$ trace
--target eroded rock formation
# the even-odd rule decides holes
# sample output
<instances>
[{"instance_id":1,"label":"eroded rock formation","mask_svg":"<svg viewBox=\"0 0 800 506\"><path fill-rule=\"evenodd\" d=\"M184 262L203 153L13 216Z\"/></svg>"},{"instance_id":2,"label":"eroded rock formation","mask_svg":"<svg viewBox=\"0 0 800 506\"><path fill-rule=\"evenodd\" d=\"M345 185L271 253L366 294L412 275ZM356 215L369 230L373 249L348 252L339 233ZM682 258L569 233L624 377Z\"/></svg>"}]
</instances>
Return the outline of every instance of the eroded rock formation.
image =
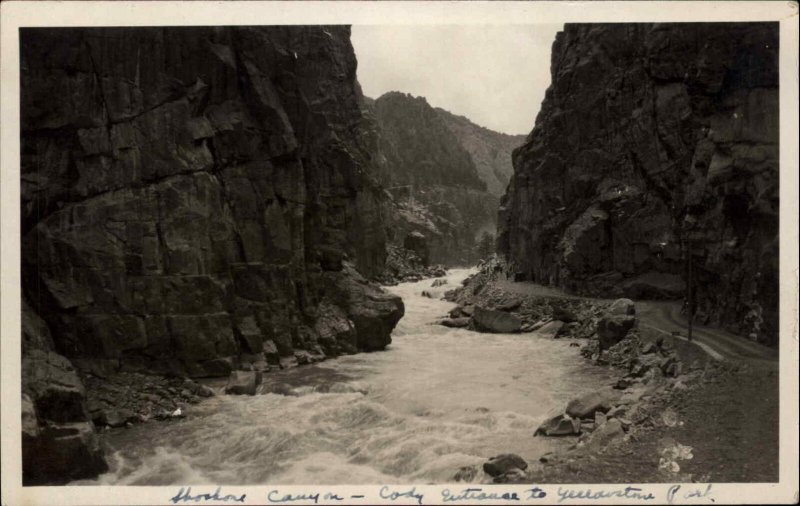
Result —
<instances>
[{"instance_id":1,"label":"eroded rock formation","mask_svg":"<svg viewBox=\"0 0 800 506\"><path fill-rule=\"evenodd\" d=\"M658 24L567 25L553 45L551 68L552 79L533 131L514 155L514 174L499 214L499 252L509 259L518 278L556 285L579 293L631 297L683 297L691 257L697 297L697 315L701 321L718 323L761 342L777 341L778 258L778 25L759 23L694 23L690 24Z\"/></svg>"},{"instance_id":2,"label":"eroded rock formation","mask_svg":"<svg viewBox=\"0 0 800 506\"><path fill-rule=\"evenodd\" d=\"M263 364L384 348L404 309L401 301L364 280L382 270L386 252L385 225L381 216L384 194L372 177L374 143L359 106L362 100L348 27L272 27L58 29L24 29L21 33L23 290L33 309L49 326L53 341L23 360L55 356L45 362L61 367L65 355L83 372L143 371L194 377L226 375L243 364ZM48 418L40 403L32 397L37 416Z\"/></svg>"}]
</instances>

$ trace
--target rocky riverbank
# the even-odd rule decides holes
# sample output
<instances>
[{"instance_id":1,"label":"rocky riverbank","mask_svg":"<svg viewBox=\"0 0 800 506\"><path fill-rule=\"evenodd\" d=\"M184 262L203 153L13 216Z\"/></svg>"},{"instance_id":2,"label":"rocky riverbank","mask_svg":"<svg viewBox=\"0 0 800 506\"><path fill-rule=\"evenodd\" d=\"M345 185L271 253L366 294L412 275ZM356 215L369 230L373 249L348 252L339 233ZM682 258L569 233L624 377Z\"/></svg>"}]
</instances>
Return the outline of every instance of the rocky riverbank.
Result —
<instances>
[{"instance_id":1,"label":"rocky riverbank","mask_svg":"<svg viewBox=\"0 0 800 506\"><path fill-rule=\"evenodd\" d=\"M539 483L610 482L773 482L778 480L778 439L777 376L775 372L740 363L722 363L711 361L701 367L694 367L676 379L653 382L646 394L627 411L629 426L610 419L594 433L577 442L575 449L560 455L545 456L529 469L522 481ZM758 447L758 452L747 451Z\"/></svg>"},{"instance_id":2,"label":"rocky riverbank","mask_svg":"<svg viewBox=\"0 0 800 506\"><path fill-rule=\"evenodd\" d=\"M479 331L528 333L534 339L562 339L592 363L619 371L617 380L565 403L563 409L550 414L538 428L532 428L532 437L567 437L574 442L566 451L541 455L538 462L526 462L515 454L501 454L484 465L482 470L496 482L545 483L561 482L754 481L777 481L777 375L773 369L731 361L716 361L692 343L640 327L636 313L636 304L629 300L604 301L549 295L523 295L504 290L497 281L502 277L500 263L493 259L459 288L448 293L448 298L460 304L443 323L450 326L456 321ZM742 437L764 449L755 467L741 450ZM475 466L459 469L454 478L470 482L480 471ZM759 405L762 415L754 417L749 405Z\"/></svg>"},{"instance_id":3,"label":"rocky riverbank","mask_svg":"<svg viewBox=\"0 0 800 506\"><path fill-rule=\"evenodd\" d=\"M587 338L594 334L598 323L610 302L592 299L569 298L534 295L523 295L506 291L493 282L500 277L504 277L505 266L498 258L493 256L480 264L478 272L463 281L462 286L447 292L444 298L459 305L449 313L449 319L444 319L439 322L447 326L461 326L480 331L509 333L520 332L534 332L552 337L564 337Z\"/></svg>"}]
</instances>

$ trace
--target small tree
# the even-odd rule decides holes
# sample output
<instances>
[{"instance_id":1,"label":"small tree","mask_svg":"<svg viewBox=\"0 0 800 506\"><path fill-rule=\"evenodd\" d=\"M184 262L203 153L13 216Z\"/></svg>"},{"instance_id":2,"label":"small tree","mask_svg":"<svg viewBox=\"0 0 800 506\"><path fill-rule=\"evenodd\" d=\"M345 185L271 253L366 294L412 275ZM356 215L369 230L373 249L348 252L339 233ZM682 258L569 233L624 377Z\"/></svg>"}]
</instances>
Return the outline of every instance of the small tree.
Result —
<instances>
[{"instance_id":1,"label":"small tree","mask_svg":"<svg viewBox=\"0 0 800 506\"><path fill-rule=\"evenodd\" d=\"M487 258L492 255L495 251L495 239L494 235L486 230L481 236L478 242L477 247L477 252L481 260Z\"/></svg>"}]
</instances>

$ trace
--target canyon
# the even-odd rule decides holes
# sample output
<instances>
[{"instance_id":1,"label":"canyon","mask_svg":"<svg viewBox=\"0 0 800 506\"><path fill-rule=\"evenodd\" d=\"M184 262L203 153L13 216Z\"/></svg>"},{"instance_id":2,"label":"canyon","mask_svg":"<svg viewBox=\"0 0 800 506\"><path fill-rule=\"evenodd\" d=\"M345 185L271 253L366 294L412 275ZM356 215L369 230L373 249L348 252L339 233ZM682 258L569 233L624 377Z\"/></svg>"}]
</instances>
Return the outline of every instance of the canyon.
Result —
<instances>
[{"instance_id":1,"label":"canyon","mask_svg":"<svg viewBox=\"0 0 800 506\"><path fill-rule=\"evenodd\" d=\"M357 63L348 26L57 28L21 30L22 451L24 485L79 483L153 485L198 480L302 483L324 462L323 482L451 481L460 465L470 481L481 480L475 468L501 448L518 448L527 460L567 444L527 438L551 408L616 377L569 351L583 339L582 353L600 363L607 356L621 368L634 359L653 362L634 379L662 392L682 380L676 354L635 326L633 313L605 315L613 299L651 300L695 300L689 310L712 342L719 326L751 342L733 347L772 363L765 346L778 342L778 30L770 23L695 23L691 24L567 24L553 43L550 86L529 136L497 133L411 95L393 90L374 99L365 97L356 77ZM224 470L196 453L198 440L237 450ZM625 320L608 344L604 320ZM697 350L679 350L688 370ZM253 441L263 457L250 459Z\"/></svg>"}]
</instances>

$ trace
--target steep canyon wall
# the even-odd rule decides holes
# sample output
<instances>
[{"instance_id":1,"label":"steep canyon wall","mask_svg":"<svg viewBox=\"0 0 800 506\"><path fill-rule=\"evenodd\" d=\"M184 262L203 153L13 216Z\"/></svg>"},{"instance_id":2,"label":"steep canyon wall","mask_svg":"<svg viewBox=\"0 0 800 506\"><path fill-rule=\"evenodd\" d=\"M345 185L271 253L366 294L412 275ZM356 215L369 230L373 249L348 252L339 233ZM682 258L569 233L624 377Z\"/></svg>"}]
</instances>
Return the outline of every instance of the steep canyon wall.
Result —
<instances>
[{"instance_id":1,"label":"steep canyon wall","mask_svg":"<svg viewBox=\"0 0 800 506\"><path fill-rule=\"evenodd\" d=\"M566 25L553 44L551 67L552 80L533 130L524 145L513 153L514 174L500 209L498 251L508 259L518 278L556 285L578 293L613 296L681 298L684 294L691 259L700 321L721 324L752 339L768 343L777 341L778 273L778 25L759 23L657 24Z\"/></svg>"},{"instance_id":2,"label":"steep canyon wall","mask_svg":"<svg viewBox=\"0 0 800 506\"><path fill-rule=\"evenodd\" d=\"M25 334L49 337L29 340L23 355L23 384L40 424L87 421L79 378L71 395L60 397L76 406L65 420L53 415L52 404L61 394L57 387L33 387L55 367L104 376L119 371L139 371L191 377L224 376L244 363L269 364L380 349L390 343L390 332L403 313L402 301L365 281L382 270L386 253L384 194L373 177L374 139L360 109L362 99L348 26L278 27L51 29L21 30L22 222L23 292L30 331Z\"/></svg>"}]
</instances>

